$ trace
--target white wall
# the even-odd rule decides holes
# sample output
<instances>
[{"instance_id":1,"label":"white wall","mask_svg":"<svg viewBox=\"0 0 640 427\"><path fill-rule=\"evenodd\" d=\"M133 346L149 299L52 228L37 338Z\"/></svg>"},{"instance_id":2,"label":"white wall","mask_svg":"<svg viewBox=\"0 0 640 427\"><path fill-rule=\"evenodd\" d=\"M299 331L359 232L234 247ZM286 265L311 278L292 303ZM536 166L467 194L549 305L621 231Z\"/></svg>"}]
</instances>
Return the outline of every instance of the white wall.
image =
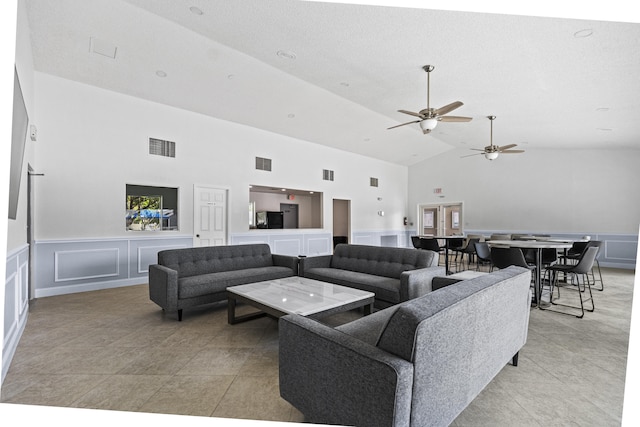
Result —
<instances>
[{"instance_id":1,"label":"white wall","mask_svg":"<svg viewBox=\"0 0 640 427\"><path fill-rule=\"evenodd\" d=\"M197 114L37 72L35 73L38 123L38 167L43 174L37 189L36 240L124 236L124 192L126 183L176 187L180 189L180 234L193 234L193 184L221 186L229 189L229 233L248 231L249 184L313 189L324 193L324 229L332 230L332 198L352 199L353 230L383 230L400 228L407 209L407 168ZM148 155L148 137L176 141L176 159ZM272 172L255 171L255 155L273 159ZM322 181L322 169L335 170L335 181ZM380 187L369 187L370 176L379 178ZM381 208L387 213L383 218L376 214Z\"/></svg>"},{"instance_id":2,"label":"white wall","mask_svg":"<svg viewBox=\"0 0 640 427\"><path fill-rule=\"evenodd\" d=\"M464 229L519 231L553 233L571 233L594 234L601 233L637 235L640 218L640 173L638 169L640 150L542 150L526 149L525 153L514 155L504 155L491 162L480 156L459 158L470 153L468 150L454 150L409 167L409 204L413 209L411 217L415 221L415 207L420 203L436 203L461 200L464 204ZM443 199L433 192L433 188L442 188Z\"/></svg>"}]
</instances>

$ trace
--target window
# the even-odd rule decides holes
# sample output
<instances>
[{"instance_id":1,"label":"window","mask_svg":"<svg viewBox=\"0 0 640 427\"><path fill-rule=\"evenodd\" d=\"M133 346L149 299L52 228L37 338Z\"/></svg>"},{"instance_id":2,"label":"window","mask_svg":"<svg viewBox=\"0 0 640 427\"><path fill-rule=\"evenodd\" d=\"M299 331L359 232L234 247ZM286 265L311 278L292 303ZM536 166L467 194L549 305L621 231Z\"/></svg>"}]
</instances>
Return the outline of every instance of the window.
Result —
<instances>
[{"instance_id":1,"label":"window","mask_svg":"<svg viewBox=\"0 0 640 427\"><path fill-rule=\"evenodd\" d=\"M125 226L127 230L140 231L178 230L177 193L177 188L144 186L132 185L126 185L126 203Z\"/></svg>"}]
</instances>

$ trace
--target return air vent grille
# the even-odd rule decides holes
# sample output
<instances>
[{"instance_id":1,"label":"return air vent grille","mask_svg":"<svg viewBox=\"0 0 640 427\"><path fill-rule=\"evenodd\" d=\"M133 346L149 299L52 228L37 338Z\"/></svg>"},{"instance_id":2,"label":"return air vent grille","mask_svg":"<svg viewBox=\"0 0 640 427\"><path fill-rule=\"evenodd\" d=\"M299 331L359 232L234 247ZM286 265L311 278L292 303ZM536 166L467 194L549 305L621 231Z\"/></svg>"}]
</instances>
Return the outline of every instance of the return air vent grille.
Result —
<instances>
[{"instance_id":1,"label":"return air vent grille","mask_svg":"<svg viewBox=\"0 0 640 427\"><path fill-rule=\"evenodd\" d=\"M267 158L256 157L256 169L258 170L271 171L272 169L272 160Z\"/></svg>"},{"instance_id":2,"label":"return air vent grille","mask_svg":"<svg viewBox=\"0 0 640 427\"><path fill-rule=\"evenodd\" d=\"M154 138L149 138L149 154L175 158L175 142L171 141L162 140Z\"/></svg>"},{"instance_id":3,"label":"return air vent grille","mask_svg":"<svg viewBox=\"0 0 640 427\"><path fill-rule=\"evenodd\" d=\"M323 180L334 181L334 171L332 170L323 169Z\"/></svg>"},{"instance_id":4,"label":"return air vent grille","mask_svg":"<svg viewBox=\"0 0 640 427\"><path fill-rule=\"evenodd\" d=\"M370 180L370 186L374 187L378 187L378 178L371 177Z\"/></svg>"}]
</instances>

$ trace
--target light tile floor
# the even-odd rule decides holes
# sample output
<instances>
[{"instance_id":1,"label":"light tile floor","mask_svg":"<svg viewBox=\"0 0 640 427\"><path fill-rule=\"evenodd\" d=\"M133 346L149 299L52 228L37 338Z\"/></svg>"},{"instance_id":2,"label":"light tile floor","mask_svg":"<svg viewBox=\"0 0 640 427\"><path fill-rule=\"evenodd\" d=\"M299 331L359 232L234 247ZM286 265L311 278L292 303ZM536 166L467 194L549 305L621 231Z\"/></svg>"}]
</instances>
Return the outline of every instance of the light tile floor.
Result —
<instances>
[{"instance_id":1,"label":"light tile floor","mask_svg":"<svg viewBox=\"0 0 640 427\"><path fill-rule=\"evenodd\" d=\"M243 419L304 422L302 414L278 396L278 331L275 319L265 318L231 326L226 322L226 305L222 303L185 311L183 321L179 323L174 315L164 314L149 298L146 284L127 287L43 298L32 303L27 325L1 390L0 402L24 404ZM531 310L528 342L520 353L519 367L507 365L454 422L452 426L619 426L621 421L634 274L630 270L603 269L605 291L594 291L596 310L581 319L536 309ZM326 319L327 323L338 324L361 315L356 310Z\"/></svg>"}]
</instances>

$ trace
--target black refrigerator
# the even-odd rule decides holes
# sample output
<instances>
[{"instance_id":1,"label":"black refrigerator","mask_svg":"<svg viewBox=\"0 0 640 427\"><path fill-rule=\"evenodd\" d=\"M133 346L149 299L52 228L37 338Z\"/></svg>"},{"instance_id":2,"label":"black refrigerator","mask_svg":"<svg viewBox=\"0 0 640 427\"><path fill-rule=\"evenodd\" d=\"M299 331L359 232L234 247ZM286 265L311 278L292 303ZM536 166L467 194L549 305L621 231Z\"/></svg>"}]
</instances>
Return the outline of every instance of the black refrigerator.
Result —
<instances>
[{"instance_id":1,"label":"black refrigerator","mask_svg":"<svg viewBox=\"0 0 640 427\"><path fill-rule=\"evenodd\" d=\"M283 229L283 211L262 211L256 213L256 227L266 229Z\"/></svg>"}]
</instances>

